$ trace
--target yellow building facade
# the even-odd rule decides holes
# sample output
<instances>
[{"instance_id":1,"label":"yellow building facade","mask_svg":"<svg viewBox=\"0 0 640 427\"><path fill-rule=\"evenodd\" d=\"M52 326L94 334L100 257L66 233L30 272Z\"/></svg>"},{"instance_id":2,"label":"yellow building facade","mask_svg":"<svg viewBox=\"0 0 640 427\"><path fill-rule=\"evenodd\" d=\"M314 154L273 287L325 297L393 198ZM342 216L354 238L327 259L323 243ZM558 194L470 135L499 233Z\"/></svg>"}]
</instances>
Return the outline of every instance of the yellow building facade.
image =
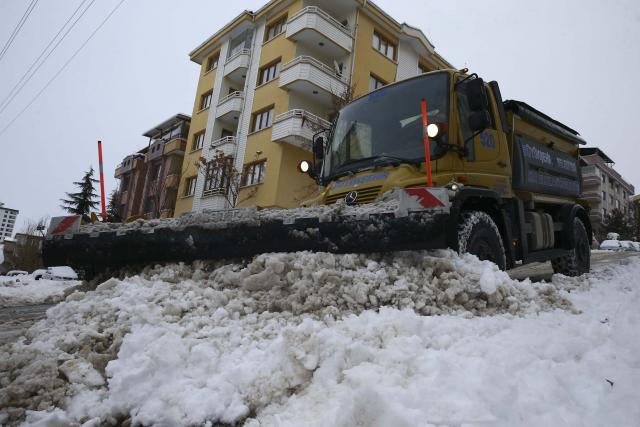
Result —
<instances>
[{"instance_id":1,"label":"yellow building facade","mask_svg":"<svg viewBox=\"0 0 640 427\"><path fill-rule=\"evenodd\" d=\"M329 127L337 109L348 99L362 95L380 86L428 71L451 67L434 49L421 31L396 21L369 0L273 0L256 12L244 12L212 36L189 55L201 68L176 210L176 216L188 212L242 206L291 208L313 195L317 188L313 180L297 171L299 160L311 160L311 145L314 134ZM223 157L233 164L233 168L226 167Z\"/></svg>"}]
</instances>

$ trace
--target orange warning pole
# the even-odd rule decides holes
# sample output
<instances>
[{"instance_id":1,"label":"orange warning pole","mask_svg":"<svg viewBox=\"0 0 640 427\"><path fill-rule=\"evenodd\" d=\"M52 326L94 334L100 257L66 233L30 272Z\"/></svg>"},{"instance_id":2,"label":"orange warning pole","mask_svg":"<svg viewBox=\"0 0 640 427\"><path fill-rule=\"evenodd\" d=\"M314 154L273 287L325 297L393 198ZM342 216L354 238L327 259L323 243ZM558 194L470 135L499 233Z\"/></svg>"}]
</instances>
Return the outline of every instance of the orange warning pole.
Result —
<instances>
[{"instance_id":1,"label":"orange warning pole","mask_svg":"<svg viewBox=\"0 0 640 427\"><path fill-rule=\"evenodd\" d=\"M105 204L104 183L103 166L102 149L102 145L101 141L98 141L99 168L100 187L101 191L101 200L102 218L103 222L106 222L106 208Z\"/></svg>"},{"instance_id":2,"label":"orange warning pole","mask_svg":"<svg viewBox=\"0 0 640 427\"><path fill-rule=\"evenodd\" d=\"M433 187L432 178L431 166L430 147L430 142L427 130L428 124L427 111L427 107L426 100L422 98L422 113L423 135L423 139L425 150L426 169L427 175L427 187Z\"/></svg>"}]
</instances>

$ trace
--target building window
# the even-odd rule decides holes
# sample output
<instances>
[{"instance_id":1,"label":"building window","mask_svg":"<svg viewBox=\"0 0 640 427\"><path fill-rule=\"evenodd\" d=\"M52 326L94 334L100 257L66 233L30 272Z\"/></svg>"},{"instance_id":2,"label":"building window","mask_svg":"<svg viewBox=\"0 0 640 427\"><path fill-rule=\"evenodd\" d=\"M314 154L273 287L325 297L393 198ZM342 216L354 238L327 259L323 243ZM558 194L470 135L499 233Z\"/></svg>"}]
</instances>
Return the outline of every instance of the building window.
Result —
<instances>
[{"instance_id":1,"label":"building window","mask_svg":"<svg viewBox=\"0 0 640 427\"><path fill-rule=\"evenodd\" d=\"M216 54L208 58L206 64L206 72L210 71L218 67L219 59L219 53Z\"/></svg>"},{"instance_id":2,"label":"building window","mask_svg":"<svg viewBox=\"0 0 640 427\"><path fill-rule=\"evenodd\" d=\"M274 22L270 24L266 27L265 36L265 42L266 42L274 38L278 35L285 31L286 29L287 16L285 15Z\"/></svg>"},{"instance_id":3,"label":"building window","mask_svg":"<svg viewBox=\"0 0 640 427\"><path fill-rule=\"evenodd\" d=\"M262 183L264 180L265 171L266 167L266 160L261 160L263 161L253 163L246 165L243 172L242 181L242 186L247 186Z\"/></svg>"},{"instance_id":4,"label":"building window","mask_svg":"<svg viewBox=\"0 0 640 427\"><path fill-rule=\"evenodd\" d=\"M230 172L233 167L233 158L229 156L222 161L215 160L208 162L205 177L203 193L206 195L215 193L222 194L226 193L230 185Z\"/></svg>"},{"instance_id":5,"label":"building window","mask_svg":"<svg viewBox=\"0 0 640 427\"><path fill-rule=\"evenodd\" d=\"M432 71L432 70L427 67L427 66L422 63L420 63L419 62L418 67L419 74L423 74Z\"/></svg>"},{"instance_id":6,"label":"building window","mask_svg":"<svg viewBox=\"0 0 640 427\"><path fill-rule=\"evenodd\" d=\"M375 90L386 85L387 83L378 78L373 75L370 75L369 82L369 90L370 92Z\"/></svg>"},{"instance_id":7,"label":"building window","mask_svg":"<svg viewBox=\"0 0 640 427\"><path fill-rule=\"evenodd\" d=\"M272 63L261 68L259 75L259 85L264 84L275 79L279 76L280 72L281 61L279 58L276 62Z\"/></svg>"},{"instance_id":8,"label":"building window","mask_svg":"<svg viewBox=\"0 0 640 427\"><path fill-rule=\"evenodd\" d=\"M203 110L210 107L212 96L212 90L211 90L201 96L200 105L200 110Z\"/></svg>"},{"instance_id":9,"label":"building window","mask_svg":"<svg viewBox=\"0 0 640 427\"><path fill-rule=\"evenodd\" d=\"M194 134L193 138L192 149L193 150L198 150L203 148L203 145L205 136L205 132L204 130Z\"/></svg>"},{"instance_id":10,"label":"building window","mask_svg":"<svg viewBox=\"0 0 640 427\"><path fill-rule=\"evenodd\" d=\"M252 125L252 132L256 132L263 129L267 128L271 126L273 121L273 117L274 107L272 106L265 109L257 112L253 114Z\"/></svg>"},{"instance_id":11,"label":"building window","mask_svg":"<svg viewBox=\"0 0 640 427\"><path fill-rule=\"evenodd\" d=\"M196 181L196 177L194 176L195 177L190 177L186 179L186 183L184 195L185 197L192 196L195 194Z\"/></svg>"},{"instance_id":12,"label":"building window","mask_svg":"<svg viewBox=\"0 0 640 427\"><path fill-rule=\"evenodd\" d=\"M374 30L373 41L372 47L377 50L381 53L387 57L392 60L396 60L397 45Z\"/></svg>"}]
</instances>

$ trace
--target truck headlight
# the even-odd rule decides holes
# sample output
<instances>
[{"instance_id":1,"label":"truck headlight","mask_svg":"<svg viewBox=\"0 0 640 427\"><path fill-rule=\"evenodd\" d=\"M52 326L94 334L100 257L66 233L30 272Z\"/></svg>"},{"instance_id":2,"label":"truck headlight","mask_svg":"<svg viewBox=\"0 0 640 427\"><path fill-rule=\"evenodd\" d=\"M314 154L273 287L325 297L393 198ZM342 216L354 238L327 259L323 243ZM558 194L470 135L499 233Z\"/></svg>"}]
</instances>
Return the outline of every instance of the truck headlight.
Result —
<instances>
[{"instance_id":1,"label":"truck headlight","mask_svg":"<svg viewBox=\"0 0 640 427\"><path fill-rule=\"evenodd\" d=\"M305 160L302 160L298 165L298 170L302 173L308 173L311 168L311 166L309 162Z\"/></svg>"},{"instance_id":2,"label":"truck headlight","mask_svg":"<svg viewBox=\"0 0 640 427\"><path fill-rule=\"evenodd\" d=\"M429 138L435 138L439 133L439 128L437 124L433 123L432 123L427 126L427 134Z\"/></svg>"}]
</instances>

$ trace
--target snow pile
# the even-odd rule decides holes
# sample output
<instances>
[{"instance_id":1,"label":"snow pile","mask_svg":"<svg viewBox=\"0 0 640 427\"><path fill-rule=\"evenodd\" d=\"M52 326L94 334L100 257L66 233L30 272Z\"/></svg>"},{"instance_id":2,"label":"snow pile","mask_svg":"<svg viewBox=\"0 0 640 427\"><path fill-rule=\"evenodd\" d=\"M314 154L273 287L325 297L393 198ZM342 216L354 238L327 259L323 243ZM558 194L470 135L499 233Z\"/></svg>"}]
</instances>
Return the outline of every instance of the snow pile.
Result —
<instances>
[{"instance_id":1,"label":"snow pile","mask_svg":"<svg viewBox=\"0 0 640 427\"><path fill-rule=\"evenodd\" d=\"M335 255L323 253L272 254L255 257L248 265L227 265L212 269L201 263L153 268L126 280L110 279L88 294L76 293L48 311L48 317L30 329L25 340L0 348L0 403L12 423L26 415L29 422L65 425L90 421L89 425L132 421L133 425L188 426L206 422L251 425L450 425L581 425L603 420L594 416L605 413L607 424L622 425L639 413L632 395L640 375L636 357L640 341L628 336L638 332L640 292L628 285L640 272L638 260L578 279L555 276L553 285L514 281L491 265L470 255L460 257L446 250L435 253L405 253L381 256ZM566 298L571 297L585 313L580 316Z\"/></svg>"},{"instance_id":2,"label":"snow pile","mask_svg":"<svg viewBox=\"0 0 640 427\"><path fill-rule=\"evenodd\" d=\"M29 275L8 277L0 276L0 307L9 307L34 304L51 303L60 301L75 287L80 285L82 281L72 280L60 281L40 279L36 280Z\"/></svg>"}]
</instances>

